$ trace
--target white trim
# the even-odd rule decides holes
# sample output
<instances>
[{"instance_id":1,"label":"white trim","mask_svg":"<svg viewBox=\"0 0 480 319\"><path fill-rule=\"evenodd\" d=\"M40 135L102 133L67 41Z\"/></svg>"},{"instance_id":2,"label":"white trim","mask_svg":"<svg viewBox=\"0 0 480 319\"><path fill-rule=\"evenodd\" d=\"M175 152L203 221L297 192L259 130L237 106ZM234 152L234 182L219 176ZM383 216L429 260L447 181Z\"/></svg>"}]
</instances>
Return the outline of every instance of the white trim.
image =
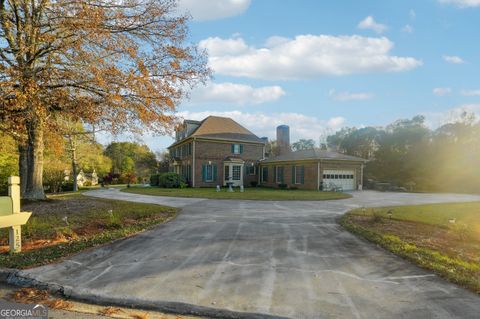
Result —
<instances>
[{"instance_id":1,"label":"white trim","mask_svg":"<svg viewBox=\"0 0 480 319\"><path fill-rule=\"evenodd\" d=\"M297 181L297 167L300 167L301 169L302 165L293 165L294 167L294 185L299 185L303 184L301 182L301 178L300 181Z\"/></svg>"},{"instance_id":2,"label":"white trim","mask_svg":"<svg viewBox=\"0 0 480 319\"><path fill-rule=\"evenodd\" d=\"M242 163L238 161L225 161L223 167L223 185L226 186L227 181L231 181L234 183L233 186L242 186L244 181L245 167L242 160ZM226 180L225 170L228 166L228 176L231 177L233 176L233 167L236 166L240 167L240 180L233 180L233 178Z\"/></svg>"}]
</instances>

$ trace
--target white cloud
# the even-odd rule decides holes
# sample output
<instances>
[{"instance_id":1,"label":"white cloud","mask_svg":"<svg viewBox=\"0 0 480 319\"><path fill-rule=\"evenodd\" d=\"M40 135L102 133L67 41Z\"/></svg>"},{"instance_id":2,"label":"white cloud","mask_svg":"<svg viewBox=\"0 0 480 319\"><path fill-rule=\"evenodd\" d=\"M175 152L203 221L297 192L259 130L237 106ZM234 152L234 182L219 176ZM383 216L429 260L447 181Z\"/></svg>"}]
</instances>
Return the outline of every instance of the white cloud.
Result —
<instances>
[{"instance_id":1,"label":"white cloud","mask_svg":"<svg viewBox=\"0 0 480 319\"><path fill-rule=\"evenodd\" d=\"M276 80L302 79L333 75L337 76L354 74L407 71L422 65L422 62L412 57L402 57L389 55L394 45L387 37L376 38L359 36L300 35L293 39L289 39L277 37L267 40L269 47L257 48L247 45L242 38L224 39L213 37L200 41L199 46L207 50L209 54L209 63L215 72L231 76L239 76L263 79Z\"/></svg>"},{"instance_id":2,"label":"white cloud","mask_svg":"<svg viewBox=\"0 0 480 319\"><path fill-rule=\"evenodd\" d=\"M243 39L239 37L227 39L222 39L218 37L212 37L205 40L200 41L199 46L203 48L208 50L209 55L214 57L219 56L240 56L251 53L253 49L248 46Z\"/></svg>"},{"instance_id":3,"label":"white cloud","mask_svg":"<svg viewBox=\"0 0 480 319\"><path fill-rule=\"evenodd\" d=\"M250 7L251 0L179 0L178 6L179 10L189 12L195 21L202 21L219 19L239 15L245 12Z\"/></svg>"},{"instance_id":4,"label":"white cloud","mask_svg":"<svg viewBox=\"0 0 480 319\"><path fill-rule=\"evenodd\" d=\"M440 3L445 4L451 4L461 8L475 7L479 7L480 5L480 0L438 0Z\"/></svg>"},{"instance_id":5,"label":"white cloud","mask_svg":"<svg viewBox=\"0 0 480 319\"><path fill-rule=\"evenodd\" d=\"M461 91L461 95L466 96L480 96L480 89L476 89L478 90L463 90Z\"/></svg>"},{"instance_id":6,"label":"white cloud","mask_svg":"<svg viewBox=\"0 0 480 319\"><path fill-rule=\"evenodd\" d=\"M410 9L409 14L410 19L413 20L416 18L416 12L412 9Z\"/></svg>"},{"instance_id":7,"label":"white cloud","mask_svg":"<svg viewBox=\"0 0 480 319\"><path fill-rule=\"evenodd\" d=\"M426 118L426 125L434 129L439 127L445 124L455 122L460 120L465 112L475 114L478 123L480 119L480 104L464 104L466 105L461 105L443 112L427 112L423 114Z\"/></svg>"},{"instance_id":8,"label":"white cloud","mask_svg":"<svg viewBox=\"0 0 480 319\"><path fill-rule=\"evenodd\" d=\"M268 48L273 48L289 42L290 40L289 38L278 36L274 36L270 37L266 40L265 45Z\"/></svg>"},{"instance_id":9,"label":"white cloud","mask_svg":"<svg viewBox=\"0 0 480 319\"><path fill-rule=\"evenodd\" d=\"M223 83L212 83L210 82L206 85L197 87L191 94L189 104L218 103L238 105L258 104L275 101L285 95L285 91L279 86L270 86L258 87L256 88L249 85L230 83L229 82Z\"/></svg>"},{"instance_id":10,"label":"white cloud","mask_svg":"<svg viewBox=\"0 0 480 319\"><path fill-rule=\"evenodd\" d=\"M382 33L386 31L387 30L387 26L383 24L378 23L374 20L373 16L367 16L364 20L360 21L357 27L361 29L368 29L372 30L377 33Z\"/></svg>"},{"instance_id":11,"label":"white cloud","mask_svg":"<svg viewBox=\"0 0 480 319\"><path fill-rule=\"evenodd\" d=\"M449 63L456 64L463 64L465 61L460 57L458 56L454 56L444 55L442 56L445 61Z\"/></svg>"},{"instance_id":12,"label":"white cloud","mask_svg":"<svg viewBox=\"0 0 480 319\"><path fill-rule=\"evenodd\" d=\"M346 119L342 117L335 117L325 120L315 117L293 112L289 113L268 113L258 112L252 113L244 112L238 111L212 112L208 111L202 112L192 112L188 111L180 112L177 115L185 119L189 119L200 120L205 118L210 115L229 117L233 119L250 130L259 137L265 136L271 139L275 139L276 129L277 125L285 124L290 126L291 140L293 142L302 138L318 140L319 137L328 133L332 133L342 128L346 123Z\"/></svg>"},{"instance_id":13,"label":"white cloud","mask_svg":"<svg viewBox=\"0 0 480 319\"><path fill-rule=\"evenodd\" d=\"M438 87L440 88L434 88L432 91L434 95L439 96L443 96L450 95L452 91L451 88L442 88Z\"/></svg>"},{"instance_id":14,"label":"white cloud","mask_svg":"<svg viewBox=\"0 0 480 319\"><path fill-rule=\"evenodd\" d=\"M374 93L357 92L359 93L341 92L337 92L333 89L329 91L329 96L333 98L334 100L344 102L352 101L357 100L366 100L370 99L374 97Z\"/></svg>"},{"instance_id":15,"label":"white cloud","mask_svg":"<svg viewBox=\"0 0 480 319\"><path fill-rule=\"evenodd\" d=\"M406 25L402 28L402 32L409 33L413 33L414 29L411 25L408 24Z\"/></svg>"}]
</instances>

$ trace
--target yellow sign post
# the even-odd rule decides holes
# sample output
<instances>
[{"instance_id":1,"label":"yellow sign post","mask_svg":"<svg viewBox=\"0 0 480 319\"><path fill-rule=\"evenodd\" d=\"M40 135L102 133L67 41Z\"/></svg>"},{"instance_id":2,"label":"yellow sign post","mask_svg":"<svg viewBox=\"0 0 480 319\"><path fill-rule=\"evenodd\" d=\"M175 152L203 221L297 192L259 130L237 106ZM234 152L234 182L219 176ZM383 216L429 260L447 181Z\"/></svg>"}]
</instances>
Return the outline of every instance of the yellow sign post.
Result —
<instances>
[{"instance_id":1,"label":"yellow sign post","mask_svg":"<svg viewBox=\"0 0 480 319\"><path fill-rule=\"evenodd\" d=\"M9 197L0 197L0 228L9 228L9 243L11 252L21 252L21 225L25 225L31 215L31 212L20 212L20 178L16 176L12 176L8 178L9 188Z\"/></svg>"}]
</instances>

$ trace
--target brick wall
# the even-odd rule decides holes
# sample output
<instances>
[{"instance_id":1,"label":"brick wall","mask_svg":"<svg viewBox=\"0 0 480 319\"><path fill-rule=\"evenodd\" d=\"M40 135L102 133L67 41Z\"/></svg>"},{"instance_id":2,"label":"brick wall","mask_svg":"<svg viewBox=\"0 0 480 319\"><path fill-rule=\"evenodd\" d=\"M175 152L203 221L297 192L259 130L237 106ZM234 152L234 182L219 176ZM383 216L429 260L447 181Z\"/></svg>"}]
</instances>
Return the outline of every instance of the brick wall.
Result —
<instances>
[{"instance_id":1,"label":"brick wall","mask_svg":"<svg viewBox=\"0 0 480 319\"><path fill-rule=\"evenodd\" d=\"M224 162L227 157L242 159L246 165L251 165L252 162L255 163L263 157L263 144L254 144L235 142L200 141L195 141L195 187L214 187L217 185L223 185L224 177ZM202 165L207 164L209 161L217 166L217 177L216 181L210 182L202 182ZM253 175L246 175L246 169L244 166L244 186L250 186L250 181L257 181L257 174ZM243 144L243 150L242 154L232 154L231 144Z\"/></svg>"},{"instance_id":2,"label":"brick wall","mask_svg":"<svg viewBox=\"0 0 480 319\"><path fill-rule=\"evenodd\" d=\"M283 167L284 175L284 184L287 184L289 188L291 187L295 187L299 189L317 189L318 165L316 162L312 162L282 163L280 162L276 164L260 165L263 167L268 167L268 178L267 182L262 182L261 185L269 187L273 187L278 188L278 183L274 179L275 175L274 171L274 167ZM304 172L303 184L293 183L292 176L293 171L292 168L294 166L303 166ZM258 173L261 174L261 172Z\"/></svg>"},{"instance_id":3,"label":"brick wall","mask_svg":"<svg viewBox=\"0 0 480 319\"><path fill-rule=\"evenodd\" d=\"M284 167L284 183L288 185L288 187L295 187L299 189L305 189L316 190L318 186L318 162L309 162L300 161L296 162L283 162L263 164L260 166L263 167L268 167L268 182L261 182L260 184L264 186L278 188L278 183L274 179L274 167ZM354 170L355 180L355 185L360 184L361 172L361 163L346 162L340 161L325 161L325 160L320 163L320 183L323 178L323 170L327 169L338 170ZM292 167L293 165L304 166L304 184L292 184ZM260 169L258 174L262 174Z\"/></svg>"}]
</instances>

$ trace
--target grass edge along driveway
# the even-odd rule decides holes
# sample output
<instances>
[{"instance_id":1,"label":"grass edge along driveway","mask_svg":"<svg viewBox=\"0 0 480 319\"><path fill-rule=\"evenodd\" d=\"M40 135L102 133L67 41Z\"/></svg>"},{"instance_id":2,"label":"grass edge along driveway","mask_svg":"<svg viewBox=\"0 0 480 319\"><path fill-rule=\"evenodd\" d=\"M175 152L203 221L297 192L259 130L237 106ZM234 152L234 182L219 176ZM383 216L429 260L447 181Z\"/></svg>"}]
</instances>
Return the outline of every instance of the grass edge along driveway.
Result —
<instances>
[{"instance_id":1,"label":"grass edge along driveway","mask_svg":"<svg viewBox=\"0 0 480 319\"><path fill-rule=\"evenodd\" d=\"M338 192L326 192L311 190L288 190L268 188L246 188L243 193L239 191L239 188L235 188L233 192L227 192L226 188L222 188L218 193L215 188L189 188L181 189L153 187L131 187L120 190L124 192L144 195L194 198L221 199L256 200L276 200L280 201L285 200L297 200L316 201L323 200L344 199L352 197L350 194Z\"/></svg>"},{"instance_id":2,"label":"grass edge along driveway","mask_svg":"<svg viewBox=\"0 0 480 319\"><path fill-rule=\"evenodd\" d=\"M60 195L50 196L48 200L24 204L21 209L34 211L26 225L22 226L22 253L12 254L6 252L0 253L0 267L23 269L48 264L90 248L109 243L113 241L132 236L175 218L180 209L152 204L112 200L84 196L80 193L68 193ZM0 229L2 245L8 245L8 229Z\"/></svg>"},{"instance_id":3,"label":"grass edge along driveway","mask_svg":"<svg viewBox=\"0 0 480 319\"><path fill-rule=\"evenodd\" d=\"M471 202L469 203L458 203L438 204L355 209L343 215L340 220L340 224L349 231L366 239L424 268L432 271L441 277L468 289L480 295L480 202Z\"/></svg>"}]
</instances>

